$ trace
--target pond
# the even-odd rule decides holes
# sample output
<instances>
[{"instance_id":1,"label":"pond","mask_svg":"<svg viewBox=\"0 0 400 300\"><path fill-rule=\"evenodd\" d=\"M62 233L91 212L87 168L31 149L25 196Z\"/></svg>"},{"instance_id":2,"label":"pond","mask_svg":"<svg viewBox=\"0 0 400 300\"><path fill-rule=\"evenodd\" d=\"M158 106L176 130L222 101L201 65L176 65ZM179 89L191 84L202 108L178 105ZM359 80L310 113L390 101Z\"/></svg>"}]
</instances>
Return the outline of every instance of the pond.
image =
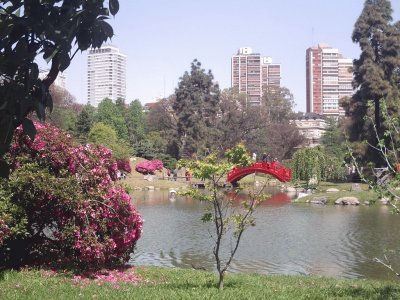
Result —
<instances>
[{"instance_id":1,"label":"pond","mask_svg":"<svg viewBox=\"0 0 400 300\"><path fill-rule=\"evenodd\" d=\"M273 196L258 209L256 215L256 226L245 231L241 244L230 269L231 272L244 272L266 274L308 275L309 274L335 277L358 278L394 279L394 275L383 266L373 261L374 257L384 258L385 253L394 267L400 272L399 234L400 216L392 214L389 207L380 205L370 206L323 206L308 204L293 204L287 194L273 190ZM210 225L203 223L200 219L207 207L206 203L179 197L174 201L169 200L168 191L141 191L132 193L134 204L145 220L143 234L131 259L131 263L137 265L151 265L190 268L194 265L203 267L210 271L215 269L212 251L213 244L209 233Z\"/></svg>"}]
</instances>

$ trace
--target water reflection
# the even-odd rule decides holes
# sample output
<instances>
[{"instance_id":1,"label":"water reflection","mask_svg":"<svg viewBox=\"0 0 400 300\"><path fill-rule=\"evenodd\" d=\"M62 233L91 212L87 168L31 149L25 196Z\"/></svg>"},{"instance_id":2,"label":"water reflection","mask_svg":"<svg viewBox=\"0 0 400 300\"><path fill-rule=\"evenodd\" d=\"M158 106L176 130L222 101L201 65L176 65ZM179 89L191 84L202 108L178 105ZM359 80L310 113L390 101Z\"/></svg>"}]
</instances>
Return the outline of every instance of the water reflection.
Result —
<instances>
[{"instance_id":1,"label":"water reflection","mask_svg":"<svg viewBox=\"0 0 400 300\"><path fill-rule=\"evenodd\" d=\"M361 206L357 207L323 206L291 204L291 199L284 193L273 189L271 198L262 204L256 212L256 226L246 231L230 271L237 272L256 272L266 274L311 274L340 277L394 278L383 266L372 261L374 257L382 257L386 249L398 249L400 244L396 230L400 224L400 216L392 215L386 207L379 206L373 207ZM135 204L145 220L143 237L138 243L136 251L132 258L132 263L140 265L159 265L189 268L194 265L213 270L212 243L208 230L212 230L209 224L204 224L200 219L208 204L177 196L174 202L169 201L168 191L160 191L146 192L142 191L132 194ZM400 266L400 261L392 254L392 266Z\"/></svg>"}]
</instances>

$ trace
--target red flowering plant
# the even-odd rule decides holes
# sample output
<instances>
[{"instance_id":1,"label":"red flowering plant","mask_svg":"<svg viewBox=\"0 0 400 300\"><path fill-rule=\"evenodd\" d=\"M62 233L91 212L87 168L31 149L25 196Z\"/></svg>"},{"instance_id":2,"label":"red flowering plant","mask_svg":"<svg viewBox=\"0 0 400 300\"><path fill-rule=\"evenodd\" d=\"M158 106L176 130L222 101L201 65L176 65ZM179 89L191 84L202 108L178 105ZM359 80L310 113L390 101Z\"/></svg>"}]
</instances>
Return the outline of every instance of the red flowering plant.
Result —
<instances>
[{"instance_id":1,"label":"red flowering plant","mask_svg":"<svg viewBox=\"0 0 400 300\"><path fill-rule=\"evenodd\" d=\"M119 170L129 173L131 173L131 168L130 163L128 159L124 159L126 160L119 159L118 161L117 159L117 166Z\"/></svg>"},{"instance_id":2,"label":"red flowering plant","mask_svg":"<svg viewBox=\"0 0 400 300\"><path fill-rule=\"evenodd\" d=\"M146 174L151 174L153 175L156 170L161 171L162 171L163 167L163 164L161 160L152 160L150 161L144 161L140 162L136 165L135 170L140 173L143 174L148 175Z\"/></svg>"},{"instance_id":3,"label":"red flowering plant","mask_svg":"<svg viewBox=\"0 0 400 300\"><path fill-rule=\"evenodd\" d=\"M114 185L117 175L118 167L110 150L102 146L86 145L75 145L71 137L58 129L47 124L36 123L37 134L34 141L22 133L21 127L16 130L13 144L6 155L6 159L11 167L10 178L0 183L0 188L4 191L0 195L0 235L4 230L5 234L0 240L0 265L19 265L29 263L64 263L87 269L98 269L104 267L111 267L127 262L142 231L142 218L133 205L130 197L124 189Z\"/></svg>"}]
</instances>

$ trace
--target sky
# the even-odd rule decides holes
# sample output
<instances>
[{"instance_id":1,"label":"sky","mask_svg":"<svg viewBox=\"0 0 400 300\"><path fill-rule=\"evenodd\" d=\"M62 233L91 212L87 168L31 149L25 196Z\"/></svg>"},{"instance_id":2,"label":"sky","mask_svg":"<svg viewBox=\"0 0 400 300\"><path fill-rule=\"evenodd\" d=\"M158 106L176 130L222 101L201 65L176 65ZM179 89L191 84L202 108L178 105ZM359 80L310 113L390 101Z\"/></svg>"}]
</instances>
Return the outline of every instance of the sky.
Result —
<instances>
[{"instance_id":1,"label":"sky","mask_svg":"<svg viewBox=\"0 0 400 300\"><path fill-rule=\"evenodd\" d=\"M272 58L273 62L281 64L282 85L288 88L293 94L296 105L295 111L306 111L305 60L306 49L319 43L325 43L335 48L347 58L358 58L360 53L359 46L351 41L351 36L354 25L363 8L364 0L248 0L244 1L230 0L120 0L120 10L117 15L109 20L114 29L114 36L109 43L119 48L121 53L127 55L127 104L137 98L144 104L172 94L177 86L180 77L188 70L193 59L198 59L205 70L211 70L221 89L230 88L231 58L242 47L251 47L253 51ZM67 88L76 98L79 103L87 104L87 53L83 52L76 55L67 71ZM393 21L400 21L400 1L392 0Z\"/></svg>"}]
</instances>

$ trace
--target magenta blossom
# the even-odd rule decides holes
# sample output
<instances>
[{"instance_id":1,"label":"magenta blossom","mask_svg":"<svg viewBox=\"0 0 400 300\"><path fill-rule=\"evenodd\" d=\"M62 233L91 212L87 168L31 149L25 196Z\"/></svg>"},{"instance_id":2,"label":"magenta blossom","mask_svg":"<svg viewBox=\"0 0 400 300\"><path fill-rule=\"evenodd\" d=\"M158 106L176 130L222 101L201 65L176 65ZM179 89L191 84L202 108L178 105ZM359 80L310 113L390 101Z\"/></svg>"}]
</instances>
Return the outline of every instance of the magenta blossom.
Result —
<instances>
[{"instance_id":1,"label":"magenta blossom","mask_svg":"<svg viewBox=\"0 0 400 300\"><path fill-rule=\"evenodd\" d=\"M27 252L32 254L38 262L46 263L52 261L74 264L78 267L96 269L127 262L142 232L142 218L136 210L128 193L121 187L115 186L114 182L117 178L118 166L117 162L112 156L111 150L102 146L88 145L76 145L70 136L48 124L35 123L37 133L34 141L24 135L21 127L16 129L14 141L6 155L6 160L12 168L10 176L10 201L20 209L19 214L24 214L27 236L22 238L29 238ZM0 211L0 245L14 238L11 233L13 224L7 224ZM129 160L124 167L128 171Z\"/></svg>"},{"instance_id":2,"label":"magenta blossom","mask_svg":"<svg viewBox=\"0 0 400 300\"><path fill-rule=\"evenodd\" d=\"M136 171L143 174L154 174L155 171L162 171L163 167L163 164L161 160L153 160L149 161L143 161L138 163L135 168Z\"/></svg>"}]
</instances>

